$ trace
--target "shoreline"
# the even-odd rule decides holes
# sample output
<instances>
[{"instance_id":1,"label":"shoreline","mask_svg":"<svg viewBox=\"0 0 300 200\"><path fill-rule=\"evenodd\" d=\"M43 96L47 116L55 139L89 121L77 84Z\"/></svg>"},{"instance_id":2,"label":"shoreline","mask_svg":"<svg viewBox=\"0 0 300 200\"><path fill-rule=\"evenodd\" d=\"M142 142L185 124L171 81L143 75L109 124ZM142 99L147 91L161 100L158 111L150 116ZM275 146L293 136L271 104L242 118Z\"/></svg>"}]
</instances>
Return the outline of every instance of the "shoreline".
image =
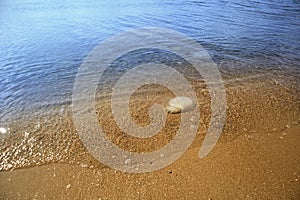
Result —
<instances>
[{"instance_id":1,"label":"shoreline","mask_svg":"<svg viewBox=\"0 0 300 200\"><path fill-rule=\"evenodd\" d=\"M258 133L263 134L274 133L299 124L300 120L300 109L299 92L296 86L299 80L293 79L285 82L286 76L266 76L262 78L250 78L245 75L246 80L239 81L232 78L236 82L229 82L225 79L225 84L227 99L227 111L226 122L220 137L218 143L224 143L233 141L242 134L254 134ZM36 166L52 163L60 162L75 163L85 161L95 163L96 161L89 154L81 142L73 123L72 109L70 105L61 107L57 107L52 113L43 115L41 117L25 118L25 120L13 122L7 125L6 128L10 128L9 133L0 138L0 171ZM174 138L177 132L180 119L180 115L171 115L167 118L166 125L163 130L150 139L140 139L134 138L120 130L115 122L111 111L109 95L98 97L96 103L96 110L99 122L108 139L123 149L136 152L145 152L159 149L164 146ZM133 120L140 125L147 125L150 121L148 114L150 106L156 103L166 106L169 99L174 96L170 91L162 87L152 87L148 85L139 89L132 97L130 107ZM211 115L210 110L210 100L209 93L204 82L200 81L192 81L191 84L197 95L200 113L201 117L197 135L190 147L191 148L201 145L209 125Z\"/></svg>"},{"instance_id":2,"label":"shoreline","mask_svg":"<svg viewBox=\"0 0 300 200\"><path fill-rule=\"evenodd\" d=\"M300 198L300 188L299 184L300 170L298 166L300 156L299 139L300 106L297 74L288 78L287 73L271 74L235 76L229 74L224 73L227 103L227 114L225 126L217 144L207 157L199 160L198 152L206 133L211 118L209 93L204 82L200 80L192 80L191 84L197 96L201 116L197 135L188 150L173 164L156 172L144 174L128 174L116 171L105 166L93 158L87 151L80 140L73 123L71 105L65 105L54 108L52 112L43 115L12 122L7 124L6 128L10 128L9 133L0 139L0 193L2 198L43 198L52 199L63 198L67 199L82 198L122 199L126 198L135 199L171 198L208 199L231 199L235 197L240 199L275 198ZM131 137L118 128L111 113L110 94L96 98L96 111L99 122L108 138L120 148L135 152L144 152L153 151L162 147L171 141L175 137L180 120L180 115L169 115L162 131L149 139L139 139ZM148 85L140 88L132 97L130 101L130 110L133 120L140 125L147 125L150 121L148 114L149 108L154 102L165 106L173 94L165 88Z\"/></svg>"}]
</instances>

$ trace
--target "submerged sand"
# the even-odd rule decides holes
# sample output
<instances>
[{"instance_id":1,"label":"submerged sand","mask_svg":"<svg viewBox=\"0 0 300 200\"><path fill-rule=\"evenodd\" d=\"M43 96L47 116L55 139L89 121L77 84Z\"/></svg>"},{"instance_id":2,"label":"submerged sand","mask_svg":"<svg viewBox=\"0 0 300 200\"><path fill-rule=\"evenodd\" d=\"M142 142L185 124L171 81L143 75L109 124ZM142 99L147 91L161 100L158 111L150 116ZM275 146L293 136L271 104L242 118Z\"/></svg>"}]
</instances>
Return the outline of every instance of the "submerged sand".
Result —
<instances>
[{"instance_id":1,"label":"submerged sand","mask_svg":"<svg viewBox=\"0 0 300 200\"><path fill-rule=\"evenodd\" d=\"M167 167L155 172L143 174L132 174L120 172L107 167L96 160L88 153L80 140L73 123L72 114L70 105L64 105L50 113L29 119L9 122L4 125L10 128L10 134L2 138L0 149L0 193L1 199L116 199L253 199L299 199L300 157L300 129L299 76L289 71L269 69L250 70L220 69L224 80L227 98L227 112L226 123L219 141L211 153L203 159L199 159L198 153L207 129L211 117L209 93L204 82L199 79L190 79L197 96L201 117L197 135L189 149L179 160ZM156 135L149 139L140 139L132 137L120 130L113 119L111 112L109 93L97 97L97 104L96 108L99 121L108 138L120 147L129 151L140 152L149 152L160 148L167 144L175 137L180 121L180 115L169 115L166 122L166 126ZM150 121L147 112L153 103L167 104L168 99L175 96L165 88L155 85L148 85L139 89L132 98L130 104L132 117L139 125L147 125Z\"/></svg>"}]
</instances>

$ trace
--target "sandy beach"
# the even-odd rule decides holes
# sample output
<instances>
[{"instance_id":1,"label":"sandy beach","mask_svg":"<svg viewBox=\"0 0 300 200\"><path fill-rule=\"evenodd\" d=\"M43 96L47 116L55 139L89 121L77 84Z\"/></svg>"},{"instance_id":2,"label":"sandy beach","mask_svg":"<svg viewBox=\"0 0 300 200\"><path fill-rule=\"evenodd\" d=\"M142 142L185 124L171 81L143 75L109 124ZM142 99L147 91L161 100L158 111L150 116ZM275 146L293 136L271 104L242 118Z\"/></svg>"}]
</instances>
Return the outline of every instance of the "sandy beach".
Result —
<instances>
[{"instance_id":1,"label":"sandy beach","mask_svg":"<svg viewBox=\"0 0 300 200\"><path fill-rule=\"evenodd\" d=\"M152 1L68 0L64 1L46 0L0 0L0 200L44 199L49 200L63 199L112 200L185 199L190 200L247 199L251 200L266 199L300 200L300 10L300 0L201 1L196 0ZM183 104L175 100L182 99Z\"/></svg>"},{"instance_id":2,"label":"sandy beach","mask_svg":"<svg viewBox=\"0 0 300 200\"><path fill-rule=\"evenodd\" d=\"M191 148L178 160L174 164L156 172L145 174L126 174L106 167L100 168L85 164L78 165L63 163L56 163L0 173L0 185L1 199L299 199L300 195L300 152L299 145L300 137L299 133L300 127L298 125L280 132L269 134L243 134L232 142L218 143L212 152L206 158L199 160L198 155L199 147Z\"/></svg>"},{"instance_id":3,"label":"sandy beach","mask_svg":"<svg viewBox=\"0 0 300 200\"><path fill-rule=\"evenodd\" d=\"M88 153L78 137L72 121L72 112L66 105L63 113L59 107L57 114L50 117L46 115L36 119L28 120L22 123L10 123L10 136L2 139L2 143L0 151L0 191L1 199L299 199L300 157L299 94L297 86L298 80L295 76L291 76L288 80L284 74L277 75L269 72L264 75L233 76L231 71L226 73L222 71L227 95L227 114L226 123L218 143L206 158L199 159L198 153L210 121L209 97L205 84L200 81L192 81L193 86L199 101L199 108L202 115L197 135L189 149L176 162L165 168L151 173L133 174L117 171L102 164ZM179 115L169 115L164 129L151 139L139 139L129 136L118 128L111 114L109 96L99 96L97 107L99 122L105 131L107 137L120 147L127 150L137 152L145 152L160 148L169 143L176 134L180 120ZM143 125L149 123L148 110L154 101L165 105L167 100L173 96L167 89L158 87L144 86L133 96L130 104L132 116L136 123Z\"/></svg>"}]
</instances>

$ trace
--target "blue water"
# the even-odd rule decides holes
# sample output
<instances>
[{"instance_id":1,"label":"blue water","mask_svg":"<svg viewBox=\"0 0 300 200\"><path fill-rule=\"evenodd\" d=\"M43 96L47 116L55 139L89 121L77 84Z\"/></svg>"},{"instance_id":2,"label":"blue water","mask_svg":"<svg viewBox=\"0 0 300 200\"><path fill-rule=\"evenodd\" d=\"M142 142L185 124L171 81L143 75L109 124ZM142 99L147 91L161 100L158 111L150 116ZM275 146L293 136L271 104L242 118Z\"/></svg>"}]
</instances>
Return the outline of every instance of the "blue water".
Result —
<instances>
[{"instance_id":1,"label":"blue water","mask_svg":"<svg viewBox=\"0 0 300 200\"><path fill-rule=\"evenodd\" d=\"M196 40L206 48L216 62L222 62L222 60L237 60L255 66L283 66L299 69L300 53L300 0L258 0L243 1L235 0L229 1L212 0L200 1L194 0L162 1L154 0L142 1L80 0L76 1L68 0L64 1L56 0L1 0L0 6L0 120L10 115L40 107L48 107L70 101L75 76L78 68L89 51L103 40L128 29L153 26L171 29L184 33Z\"/></svg>"}]
</instances>

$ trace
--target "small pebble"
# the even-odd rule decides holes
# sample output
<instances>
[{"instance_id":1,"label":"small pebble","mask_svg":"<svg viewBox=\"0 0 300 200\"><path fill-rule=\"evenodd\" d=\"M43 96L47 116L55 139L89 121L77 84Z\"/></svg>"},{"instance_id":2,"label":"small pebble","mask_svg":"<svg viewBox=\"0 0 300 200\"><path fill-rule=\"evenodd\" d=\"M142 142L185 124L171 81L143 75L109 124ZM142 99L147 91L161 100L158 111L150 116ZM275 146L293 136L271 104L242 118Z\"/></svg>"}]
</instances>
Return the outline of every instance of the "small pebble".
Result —
<instances>
[{"instance_id":1,"label":"small pebble","mask_svg":"<svg viewBox=\"0 0 300 200\"><path fill-rule=\"evenodd\" d=\"M5 128L1 127L0 128L0 133L5 134L7 133L7 130Z\"/></svg>"},{"instance_id":2,"label":"small pebble","mask_svg":"<svg viewBox=\"0 0 300 200\"><path fill-rule=\"evenodd\" d=\"M88 168L88 164L81 163L80 166L80 167L84 168Z\"/></svg>"},{"instance_id":3,"label":"small pebble","mask_svg":"<svg viewBox=\"0 0 300 200\"><path fill-rule=\"evenodd\" d=\"M66 187L66 189L69 189L71 186L71 184L68 184Z\"/></svg>"},{"instance_id":4,"label":"small pebble","mask_svg":"<svg viewBox=\"0 0 300 200\"><path fill-rule=\"evenodd\" d=\"M24 135L27 139L29 135L29 133L27 132L25 132Z\"/></svg>"},{"instance_id":5,"label":"small pebble","mask_svg":"<svg viewBox=\"0 0 300 200\"><path fill-rule=\"evenodd\" d=\"M126 159L125 162L125 164L128 164L132 161L130 159Z\"/></svg>"}]
</instances>

